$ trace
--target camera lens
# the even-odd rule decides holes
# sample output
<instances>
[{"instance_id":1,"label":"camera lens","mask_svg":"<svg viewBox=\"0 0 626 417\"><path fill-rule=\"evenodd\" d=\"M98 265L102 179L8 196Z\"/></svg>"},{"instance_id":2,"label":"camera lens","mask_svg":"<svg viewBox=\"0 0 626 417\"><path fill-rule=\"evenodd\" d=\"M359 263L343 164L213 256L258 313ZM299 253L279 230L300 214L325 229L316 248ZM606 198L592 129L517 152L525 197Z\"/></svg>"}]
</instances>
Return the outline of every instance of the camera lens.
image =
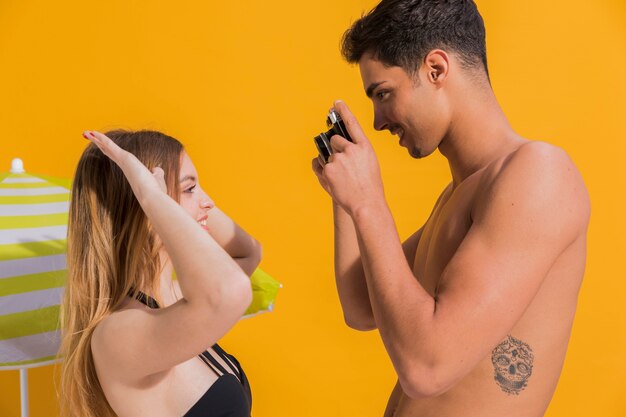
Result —
<instances>
[{"instance_id":1,"label":"camera lens","mask_svg":"<svg viewBox=\"0 0 626 417\"><path fill-rule=\"evenodd\" d=\"M325 133L321 133L321 134L315 137L314 140L318 152L323 159L326 164L329 158L332 153L330 146L330 142Z\"/></svg>"},{"instance_id":2,"label":"camera lens","mask_svg":"<svg viewBox=\"0 0 626 417\"><path fill-rule=\"evenodd\" d=\"M326 121L327 124L330 129L326 132L322 133L314 138L314 141L320 155L323 158L324 162L328 162L329 157L333 152L330 143L330 139L333 135L337 135L341 136L347 140L353 142L347 130L343 121L338 113L333 110L328 115Z\"/></svg>"}]
</instances>

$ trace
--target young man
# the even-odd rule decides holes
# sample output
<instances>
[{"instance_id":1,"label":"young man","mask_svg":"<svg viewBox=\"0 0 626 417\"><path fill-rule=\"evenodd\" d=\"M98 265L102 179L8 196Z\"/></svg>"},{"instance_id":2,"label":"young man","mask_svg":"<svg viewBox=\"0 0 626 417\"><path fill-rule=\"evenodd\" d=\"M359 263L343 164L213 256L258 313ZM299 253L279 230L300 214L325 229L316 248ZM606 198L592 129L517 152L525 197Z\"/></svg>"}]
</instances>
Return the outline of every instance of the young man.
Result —
<instances>
[{"instance_id":1,"label":"young man","mask_svg":"<svg viewBox=\"0 0 626 417\"><path fill-rule=\"evenodd\" d=\"M376 155L354 116L343 102L335 102L335 110L343 117L354 144L337 135L330 140L334 153L326 164L314 158L313 169L333 200L335 229L335 269L337 286L347 325L359 330L378 329L399 378L384 416L406 417L413 416L542 416L548 406L561 372L585 266L586 234L590 211L588 194L579 172L564 151L546 143L525 140L514 132L494 97L487 71L483 20L471 0L384 0L343 35L343 54L349 62L359 64L363 85L374 106L374 129L391 131L414 158L425 157L437 149L448 159L452 177L423 227L401 243L385 199ZM420 178L407 179L407 188L419 187Z\"/></svg>"}]
</instances>

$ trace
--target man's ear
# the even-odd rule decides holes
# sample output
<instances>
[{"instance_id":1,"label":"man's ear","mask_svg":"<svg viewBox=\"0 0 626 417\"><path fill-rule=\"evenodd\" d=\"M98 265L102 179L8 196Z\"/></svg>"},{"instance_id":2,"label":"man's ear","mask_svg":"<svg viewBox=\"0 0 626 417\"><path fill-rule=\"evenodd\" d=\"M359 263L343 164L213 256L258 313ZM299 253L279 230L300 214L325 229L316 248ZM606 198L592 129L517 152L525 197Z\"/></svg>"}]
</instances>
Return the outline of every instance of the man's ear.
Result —
<instances>
[{"instance_id":1,"label":"man's ear","mask_svg":"<svg viewBox=\"0 0 626 417\"><path fill-rule=\"evenodd\" d=\"M446 80L450 66L450 61L449 56L444 50L436 49L429 52L424 59L424 68L427 81L436 84L441 84Z\"/></svg>"}]
</instances>

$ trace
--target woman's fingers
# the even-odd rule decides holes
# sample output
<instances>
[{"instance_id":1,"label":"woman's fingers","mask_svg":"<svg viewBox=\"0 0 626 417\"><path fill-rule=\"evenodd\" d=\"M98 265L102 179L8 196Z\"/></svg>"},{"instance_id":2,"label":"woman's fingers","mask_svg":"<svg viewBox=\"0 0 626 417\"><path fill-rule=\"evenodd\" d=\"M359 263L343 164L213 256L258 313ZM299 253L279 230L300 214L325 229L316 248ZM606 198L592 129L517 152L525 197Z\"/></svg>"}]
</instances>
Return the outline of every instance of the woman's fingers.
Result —
<instances>
[{"instance_id":1,"label":"woman's fingers","mask_svg":"<svg viewBox=\"0 0 626 417\"><path fill-rule=\"evenodd\" d=\"M156 167L152 169L153 178L154 177L155 178L159 186L163 192L167 192L167 186L164 177L164 173L163 169L159 167Z\"/></svg>"},{"instance_id":2,"label":"woman's fingers","mask_svg":"<svg viewBox=\"0 0 626 417\"><path fill-rule=\"evenodd\" d=\"M109 138L105 135L99 132L95 131L85 131L82 136L89 140L97 146L101 151L115 162L119 162L119 158L123 155L125 151L121 148Z\"/></svg>"}]
</instances>

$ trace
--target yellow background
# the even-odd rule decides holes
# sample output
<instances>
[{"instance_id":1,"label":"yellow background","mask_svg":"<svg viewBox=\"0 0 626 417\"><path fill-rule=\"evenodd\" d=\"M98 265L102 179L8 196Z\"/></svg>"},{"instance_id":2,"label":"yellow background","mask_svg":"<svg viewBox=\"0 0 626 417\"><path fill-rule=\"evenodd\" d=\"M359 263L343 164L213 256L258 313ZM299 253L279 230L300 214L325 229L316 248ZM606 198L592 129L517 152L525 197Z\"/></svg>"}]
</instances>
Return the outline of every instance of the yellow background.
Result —
<instances>
[{"instance_id":1,"label":"yellow background","mask_svg":"<svg viewBox=\"0 0 626 417\"><path fill-rule=\"evenodd\" d=\"M79 134L83 129L150 128L164 131L182 140L198 168L202 183L219 205L264 244L263 268L284 283L275 312L240 322L222 343L242 361L253 385L254 417L303 416L381 416L395 376L376 332L359 333L344 326L332 276L332 223L330 201L318 185L309 165L315 153L311 137L323 130L326 112L336 97L346 100L368 132L380 157L387 193L401 236L406 237L424 221L437 195L450 178L445 161L439 154L422 161L412 160L388 133L373 132L371 106L363 92L357 67L343 63L338 50L340 36L350 23L375 4L374 0L320 0L304 3L286 0L165 2L108 0L94 1L1 0L0 5L0 171L8 170L11 158L22 157L28 171L70 178L85 143ZM494 89L515 130L528 138L545 140L564 148L578 164L590 191L593 206L587 271L565 366L547 416L626 416L626 278L626 176L623 171L626 152L626 5L623 0L528 0L522 1L478 0L486 24L488 56ZM30 370L31 417L56 416L52 367ZM0 372L0 417L19 416L18 371Z\"/></svg>"}]
</instances>

